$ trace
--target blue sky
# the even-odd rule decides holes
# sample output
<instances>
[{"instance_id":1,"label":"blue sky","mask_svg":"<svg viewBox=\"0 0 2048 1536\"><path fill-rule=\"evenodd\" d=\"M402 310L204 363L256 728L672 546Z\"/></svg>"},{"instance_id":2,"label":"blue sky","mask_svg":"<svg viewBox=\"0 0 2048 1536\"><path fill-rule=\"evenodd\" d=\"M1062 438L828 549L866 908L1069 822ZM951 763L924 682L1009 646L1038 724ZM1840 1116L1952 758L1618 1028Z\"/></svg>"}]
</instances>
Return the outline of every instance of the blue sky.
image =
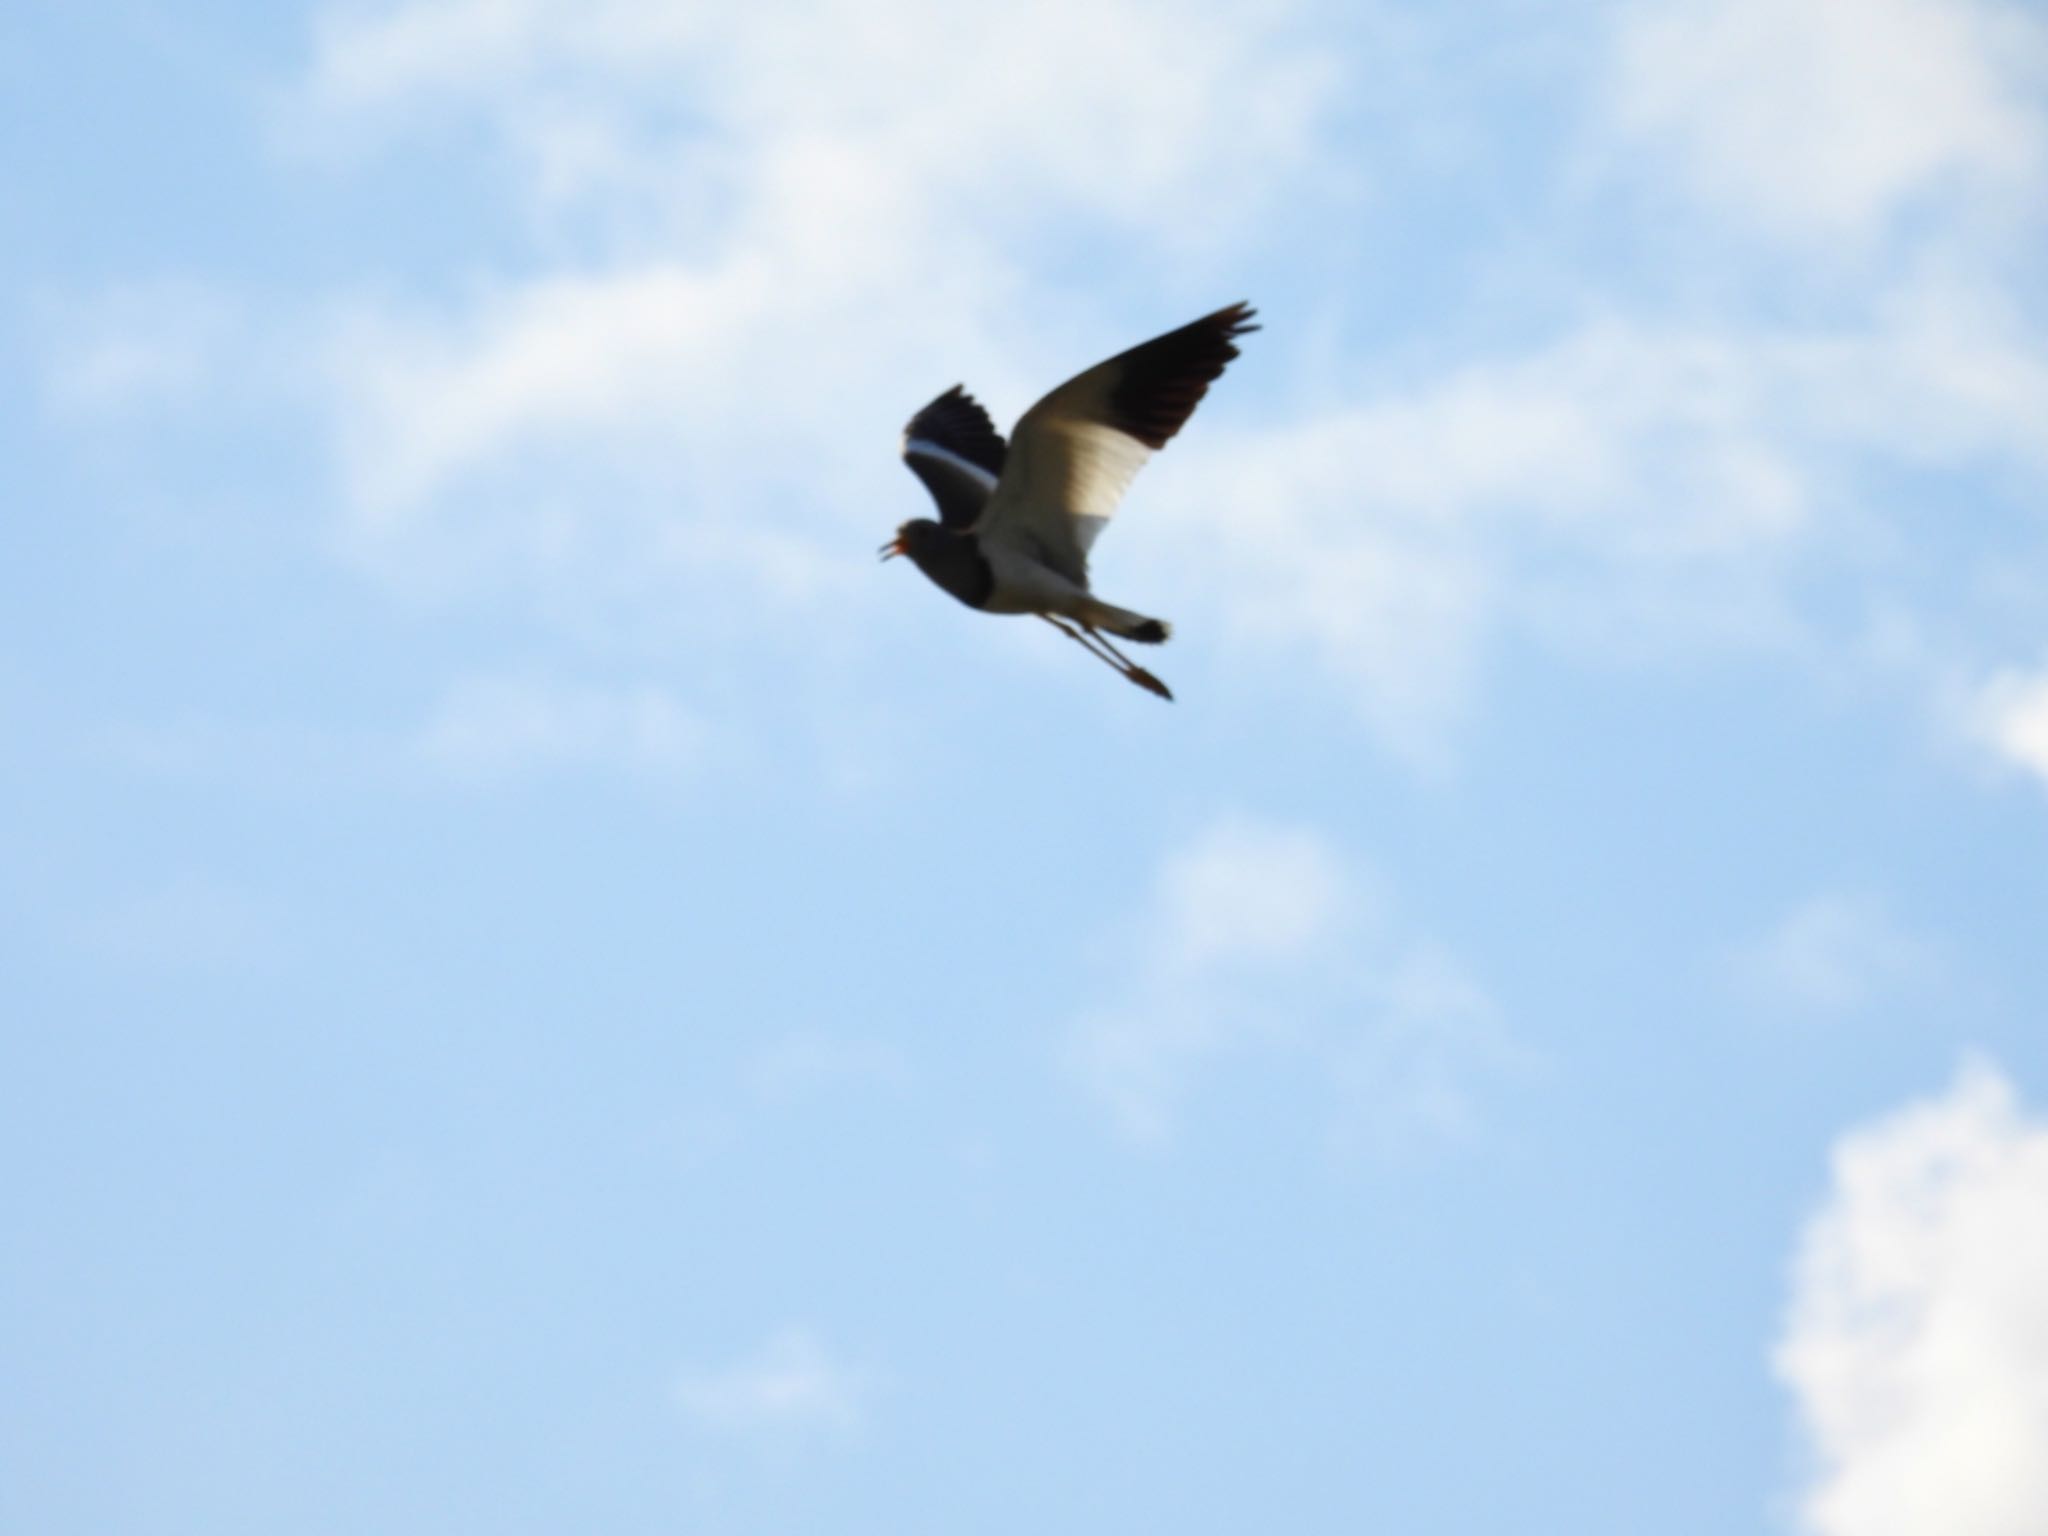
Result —
<instances>
[{"instance_id":1,"label":"blue sky","mask_svg":"<svg viewBox=\"0 0 2048 1536\"><path fill-rule=\"evenodd\" d=\"M754 12L648 0L393 0L293 5L27 2L0 18L0 129L11 185L0 269L1 804L0 1526L26 1533L1359 1531L2011 1536L2048 1528L2048 966L2048 24L2036 6L1957 0L1327 6L1312 0L1056 0L982 14L929 0L805 1ZM893 457L902 420L960 379L1007 425L1040 391L1107 353L1243 296L1266 322L1096 550L1099 590L1176 625L1159 705L1035 625L971 615L874 550L923 496Z\"/></svg>"}]
</instances>

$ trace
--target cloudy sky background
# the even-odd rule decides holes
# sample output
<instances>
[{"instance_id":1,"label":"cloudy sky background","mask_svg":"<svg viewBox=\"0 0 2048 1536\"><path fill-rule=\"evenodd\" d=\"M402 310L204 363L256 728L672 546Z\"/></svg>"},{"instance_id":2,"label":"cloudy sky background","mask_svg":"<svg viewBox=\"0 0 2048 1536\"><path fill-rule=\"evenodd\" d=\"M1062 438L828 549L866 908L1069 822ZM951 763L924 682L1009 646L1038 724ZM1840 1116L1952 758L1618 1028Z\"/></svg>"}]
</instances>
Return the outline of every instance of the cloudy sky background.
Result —
<instances>
[{"instance_id":1,"label":"cloudy sky background","mask_svg":"<svg viewBox=\"0 0 2048 1536\"><path fill-rule=\"evenodd\" d=\"M2048 1519L2048 259L2048 16L1994 0L1672 0L1672 4L1054 0L984 12L925 0L805 0L752 10L656 0L26 1L0 16L8 238L0 242L0 976L0 1525L26 1532L1388 1530L2033 1536ZM893 457L904 417L960 379L1004 422L1080 365L1239 297L1266 323L1096 552L1105 594L1175 621L1162 706L1035 626L972 616L873 551L923 494Z\"/></svg>"}]
</instances>

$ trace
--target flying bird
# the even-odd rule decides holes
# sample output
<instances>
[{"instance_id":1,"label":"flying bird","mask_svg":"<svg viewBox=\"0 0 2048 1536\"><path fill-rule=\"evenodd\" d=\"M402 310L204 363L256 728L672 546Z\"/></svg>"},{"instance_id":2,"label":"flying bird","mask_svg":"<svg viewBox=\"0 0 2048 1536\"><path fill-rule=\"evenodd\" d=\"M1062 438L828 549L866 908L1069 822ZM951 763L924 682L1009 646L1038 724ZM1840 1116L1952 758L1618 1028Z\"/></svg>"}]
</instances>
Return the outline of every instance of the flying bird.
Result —
<instances>
[{"instance_id":1,"label":"flying bird","mask_svg":"<svg viewBox=\"0 0 2048 1536\"><path fill-rule=\"evenodd\" d=\"M1150 645L1166 641L1167 623L1100 600L1089 591L1088 554L1139 469L1177 434L1226 365L1240 354L1234 339L1254 330L1252 307L1240 302L1137 346L1075 376L1039 400L1020 418L1007 445L980 404L958 384L918 412L905 427L901 455L938 503L939 518L906 521L880 552L882 560L905 554L937 585L964 604L988 613L1037 615L1141 687L1171 700L1166 684L1117 650L1107 636Z\"/></svg>"}]
</instances>

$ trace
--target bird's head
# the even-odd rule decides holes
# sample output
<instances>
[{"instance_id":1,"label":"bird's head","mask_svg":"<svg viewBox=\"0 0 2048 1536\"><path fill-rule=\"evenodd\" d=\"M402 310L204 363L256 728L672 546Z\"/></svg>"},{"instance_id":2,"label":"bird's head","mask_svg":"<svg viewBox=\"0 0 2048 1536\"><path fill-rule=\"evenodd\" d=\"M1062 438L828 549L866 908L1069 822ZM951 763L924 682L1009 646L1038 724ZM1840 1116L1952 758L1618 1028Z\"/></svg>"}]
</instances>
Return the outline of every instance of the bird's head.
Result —
<instances>
[{"instance_id":1,"label":"bird's head","mask_svg":"<svg viewBox=\"0 0 2048 1536\"><path fill-rule=\"evenodd\" d=\"M920 550L929 548L931 541L943 533L941 526L931 519L917 519L902 524L891 541L880 547L879 556L882 561L907 554L915 559Z\"/></svg>"}]
</instances>

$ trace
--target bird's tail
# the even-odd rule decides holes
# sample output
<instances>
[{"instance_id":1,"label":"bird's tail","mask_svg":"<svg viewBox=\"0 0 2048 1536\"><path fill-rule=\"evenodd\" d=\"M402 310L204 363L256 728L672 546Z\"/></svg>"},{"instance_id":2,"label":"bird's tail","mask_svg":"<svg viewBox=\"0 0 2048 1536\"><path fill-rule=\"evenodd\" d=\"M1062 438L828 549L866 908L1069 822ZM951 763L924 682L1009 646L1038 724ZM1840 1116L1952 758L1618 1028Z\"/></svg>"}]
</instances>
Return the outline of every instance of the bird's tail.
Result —
<instances>
[{"instance_id":1,"label":"bird's tail","mask_svg":"<svg viewBox=\"0 0 2048 1536\"><path fill-rule=\"evenodd\" d=\"M1170 636L1170 626L1161 620L1144 616L1091 598L1080 618L1088 626L1127 640L1148 644L1164 643Z\"/></svg>"}]
</instances>

